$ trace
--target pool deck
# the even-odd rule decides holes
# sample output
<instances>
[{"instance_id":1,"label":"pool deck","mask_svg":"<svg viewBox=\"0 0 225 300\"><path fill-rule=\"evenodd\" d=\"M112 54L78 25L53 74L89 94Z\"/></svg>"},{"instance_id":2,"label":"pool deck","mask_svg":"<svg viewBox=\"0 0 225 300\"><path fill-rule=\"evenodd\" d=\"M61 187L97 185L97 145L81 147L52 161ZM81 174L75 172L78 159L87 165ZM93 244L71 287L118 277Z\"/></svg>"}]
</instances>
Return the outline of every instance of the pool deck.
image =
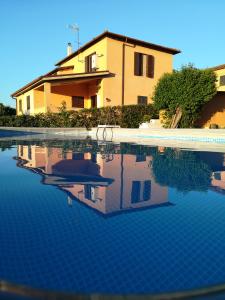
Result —
<instances>
[{"instance_id":1,"label":"pool deck","mask_svg":"<svg viewBox=\"0 0 225 300\"><path fill-rule=\"evenodd\" d=\"M107 128L103 137L103 132L104 128L100 128L97 136L97 128L93 128L89 131L84 128L39 128L17 127L0 127L0 140L6 140L10 138L14 140L25 139L71 139L76 138L83 139L89 137L100 142L105 141L118 143L121 142L125 142L149 145L156 145L160 146L188 148L195 149L199 149L207 151L216 151L225 152L225 129L137 129L115 128Z\"/></svg>"}]
</instances>

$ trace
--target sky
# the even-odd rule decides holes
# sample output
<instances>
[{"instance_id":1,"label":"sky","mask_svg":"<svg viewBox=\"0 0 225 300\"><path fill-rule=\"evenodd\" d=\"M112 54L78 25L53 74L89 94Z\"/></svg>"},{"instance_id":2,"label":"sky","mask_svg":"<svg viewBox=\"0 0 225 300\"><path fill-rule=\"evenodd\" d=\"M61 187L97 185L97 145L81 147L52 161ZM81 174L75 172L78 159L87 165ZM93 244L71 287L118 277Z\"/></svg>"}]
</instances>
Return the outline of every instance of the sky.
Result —
<instances>
[{"instance_id":1,"label":"sky","mask_svg":"<svg viewBox=\"0 0 225 300\"><path fill-rule=\"evenodd\" d=\"M225 64L225 0L143 0L139 1L129 0L37 0L0 0L0 102L15 107L15 100L11 99L10 94L35 78L53 69L55 63L66 56L66 47L68 42L71 42L76 50L76 35L68 28L68 24L77 24L80 29L80 41L82 45L106 30L166 46L179 49L183 52L174 57L174 68L177 69L186 64L192 63L197 67L201 68Z\"/></svg>"}]
</instances>

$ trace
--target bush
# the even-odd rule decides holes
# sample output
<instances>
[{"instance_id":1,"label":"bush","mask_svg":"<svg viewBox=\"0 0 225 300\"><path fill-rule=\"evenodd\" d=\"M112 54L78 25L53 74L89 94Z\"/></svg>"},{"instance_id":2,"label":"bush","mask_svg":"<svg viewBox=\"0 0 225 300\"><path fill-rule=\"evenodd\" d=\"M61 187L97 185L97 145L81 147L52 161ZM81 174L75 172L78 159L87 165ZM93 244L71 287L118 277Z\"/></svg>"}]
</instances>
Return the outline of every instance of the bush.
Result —
<instances>
[{"instance_id":1,"label":"bush","mask_svg":"<svg viewBox=\"0 0 225 300\"><path fill-rule=\"evenodd\" d=\"M159 110L163 109L167 109L167 117L170 121L178 108L180 108L182 112L182 117L180 121L179 127L187 128L196 126L195 123L199 117L204 104L211 100L216 93L216 76L214 72L209 69L205 70L201 70L193 67L192 65L182 67L181 71L175 71L170 74L164 74L160 79L156 86L155 91L153 98L155 108Z\"/></svg>"},{"instance_id":2,"label":"bush","mask_svg":"<svg viewBox=\"0 0 225 300\"><path fill-rule=\"evenodd\" d=\"M0 103L0 116L7 116L16 115L16 109L8 106L3 105L5 104Z\"/></svg>"},{"instance_id":3,"label":"bush","mask_svg":"<svg viewBox=\"0 0 225 300\"><path fill-rule=\"evenodd\" d=\"M27 115L15 116L0 116L0 126L21 127L83 127L90 128L95 127L100 124L118 125L125 128L138 128L140 123L142 123L144 115L148 115L149 119L154 118L158 118L158 114L151 104L147 105L135 105L108 107L87 109L83 109L79 111L67 111L63 109L58 113L41 113L34 116Z\"/></svg>"}]
</instances>

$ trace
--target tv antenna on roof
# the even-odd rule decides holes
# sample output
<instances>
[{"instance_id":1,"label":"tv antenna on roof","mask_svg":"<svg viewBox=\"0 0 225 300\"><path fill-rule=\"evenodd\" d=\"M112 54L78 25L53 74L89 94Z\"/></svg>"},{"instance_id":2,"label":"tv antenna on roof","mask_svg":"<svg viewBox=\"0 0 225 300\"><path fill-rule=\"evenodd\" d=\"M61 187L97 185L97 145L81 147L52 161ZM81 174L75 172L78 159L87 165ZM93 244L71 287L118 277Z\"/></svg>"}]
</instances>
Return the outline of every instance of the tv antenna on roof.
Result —
<instances>
[{"instance_id":1,"label":"tv antenna on roof","mask_svg":"<svg viewBox=\"0 0 225 300\"><path fill-rule=\"evenodd\" d=\"M74 42L76 42L78 46L78 50L80 48L80 44L79 31L80 30L77 24L72 24L68 25L68 28L72 30L72 32L77 33L77 40Z\"/></svg>"}]
</instances>

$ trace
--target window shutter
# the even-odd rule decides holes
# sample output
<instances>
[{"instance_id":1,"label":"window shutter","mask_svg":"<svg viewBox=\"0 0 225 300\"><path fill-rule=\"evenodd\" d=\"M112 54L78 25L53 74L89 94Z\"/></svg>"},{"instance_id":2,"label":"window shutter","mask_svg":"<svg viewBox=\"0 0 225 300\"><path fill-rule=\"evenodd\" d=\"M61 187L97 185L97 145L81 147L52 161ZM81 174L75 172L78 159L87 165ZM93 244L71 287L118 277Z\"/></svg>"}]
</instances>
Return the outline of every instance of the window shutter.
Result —
<instances>
[{"instance_id":1,"label":"window shutter","mask_svg":"<svg viewBox=\"0 0 225 300\"><path fill-rule=\"evenodd\" d=\"M89 69L89 58L87 55L85 58L85 72L87 73Z\"/></svg>"},{"instance_id":2,"label":"window shutter","mask_svg":"<svg viewBox=\"0 0 225 300\"><path fill-rule=\"evenodd\" d=\"M135 52L134 55L134 75L138 76L142 76L143 74L143 55L141 53Z\"/></svg>"},{"instance_id":3,"label":"window shutter","mask_svg":"<svg viewBox=\"0 0 225 300\"><path fill-rule=\"evenodd\" d=\"M152 78L154 78L154 68L155 60L154 56L150 55L148 55L147 58L147 77Z\"/></svg>"}]
</instances>

